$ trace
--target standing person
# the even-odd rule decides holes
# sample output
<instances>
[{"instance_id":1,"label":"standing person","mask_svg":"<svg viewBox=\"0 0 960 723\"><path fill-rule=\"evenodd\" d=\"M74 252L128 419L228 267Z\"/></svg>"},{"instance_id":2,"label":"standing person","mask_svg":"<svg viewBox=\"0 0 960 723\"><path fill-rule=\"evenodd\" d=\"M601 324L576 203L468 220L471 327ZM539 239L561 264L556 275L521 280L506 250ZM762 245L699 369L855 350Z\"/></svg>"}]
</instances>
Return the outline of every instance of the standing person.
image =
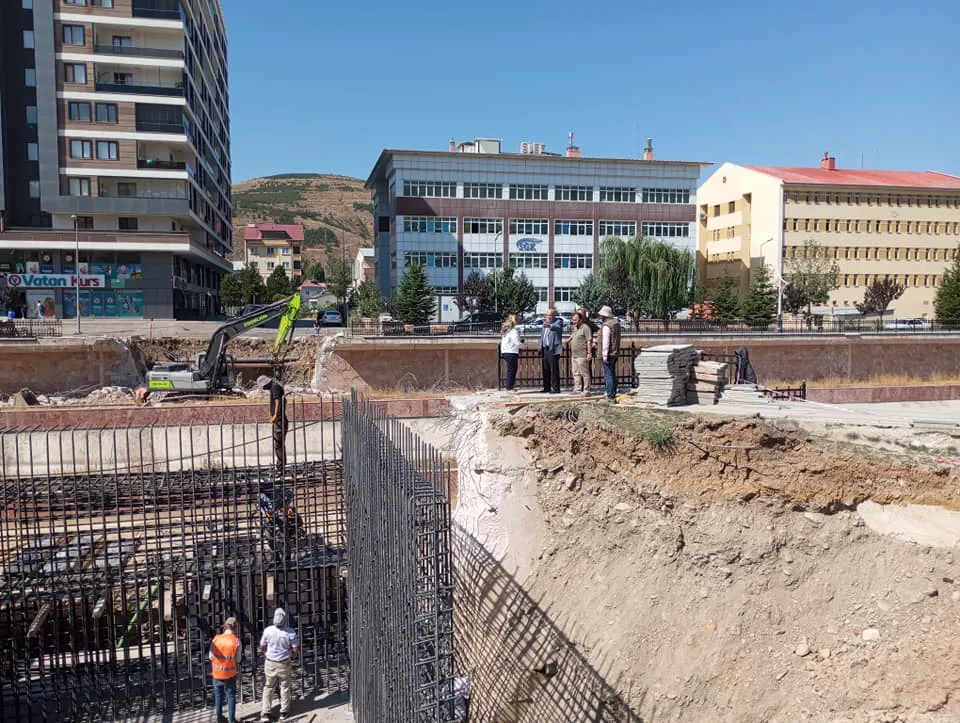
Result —
<instances>
[{"instance_id":1,"label":"standing person","mask_svg":"<svg viewBox=\"0 0 960 723\"><path fill-rule=\"evenodd\" d=\"M213 681L215 716L218 723L235 723L236 693L236 679L238 672L241 649L240 641L235 632L238 628L236 617L228 617L224 623L222 632L213 638L208 655L210 661ZM222 716L224 697L227 705L227 718Z\"/></svg>"},{"instance_id":2,"label":"standing person","mask_svg":"<svg viewBox=\"0 0 960 723\"><path fill-rule=\"evenodd\" d=\"M279 682L280 691L280 719L289 718L292 693L292 673L293 655L300 650L295 630L286 626L286 612L281 608L277 608L274 613L272 625L267 627L262 634L259 647L265 655L265 684L263 692L260 721L271 721L273 691Z\"/></svg>"},{"instance_id":3,"label":"standing person","mask_svg":"<svg viewBox=\"0 0 960 723\"><path fill-rule=\"evenodd\" d=\"M284 386L278 380L264 375L258 378L257 385L261 389L269 391L270 422L273 426L273 439L275 460L277 471L282 474L284 470L286 458L285 439L288 429L288 421Z\"/></svg>"},{"instance_id":4,"label":"standing person","mask_svg":"<svg viewBox=\"0 0 960 723\"><path fill-rule=\"evenodd\" d=\"M37 319L42 319L44 316L44 308L42 300L38 300L36 304Z\"/></svg>"},{"instance_id":5,"label":"standing person","mask_svg":"<svg viewBox=\"0 0 960 723\"><path fill-rule=\"evenodd\" d=\"M556 310L552 307L547 309L541 338L540 349L542 358L543 386L543 393L560 393L560 382L559 359L562 352L562 321L557 318Z\"/></svg>"},{"instance_id":6,"label":"standing person","mask_svg":"<svg viewBox=\"0 0 960 723\"><path fill-rule=\"evenodd\" d=\"M605 305L601 309L598 314L602 321L600 345L601 356L605 385L605 394L608 401L615 402L617 390L616 383L616 366L620 351L621 327L610 307Z\"/></svg>"},{"instance_id":7,"label":"standing person","mask_svg":"<svg viewBox=\"0 0 960 723\"><path fill-rule=\"evenodd\" d=\"M578 308L578 313L581 314L585 324L589 327L591 337L589 343L590 353L587 364L588 370L588 379L592 380L592 359L598 357L597 346L597 340L596 336L600 327L592 320L589 311L584 307Z\"/></svg>"},{"instance_id":8,"label":"standing person","mask_svg":"<svg viewBox=\"0 0 960 723\"><path fill-rule=\"evenodd\" d=\"M519 353L523 340L517 327L515 315L510 314L502 325L501 332L500 353L506 365L506 371L505 390L511 392L515 391L515 385L518 363Z\"/></svg>"},{"instance_id":9,"label":"standing person","mask_svg":"<svg viewBox=\"0 0 960 723\"><path fill-rule=\"evenodd\" d=\"M574 329L565 344L570 353L574 393L581 393L584 397L589 395L591 386L589 361L591 356L591 341L592 335L583 313L579 311L574 313L572 320Z\"/></svg>"}]
</instances>

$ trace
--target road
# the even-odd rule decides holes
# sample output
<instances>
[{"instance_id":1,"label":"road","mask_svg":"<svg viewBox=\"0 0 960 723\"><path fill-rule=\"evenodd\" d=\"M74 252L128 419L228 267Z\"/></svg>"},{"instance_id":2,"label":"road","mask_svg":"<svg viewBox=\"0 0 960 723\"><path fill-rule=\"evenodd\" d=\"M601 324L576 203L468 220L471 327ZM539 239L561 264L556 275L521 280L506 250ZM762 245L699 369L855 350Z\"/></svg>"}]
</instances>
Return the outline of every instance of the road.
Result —
<instances>
[{"instance_id":1,"label":"road","mask_svg":"<svg viewBox=\"0 0 960 723\"><path fill-rule=\"evenodd\" d=\"M142 336L152 337L209 338L224 321L194 321L127 319L82 319L81 324L81 337L85 338ZM294 334L298 338L317 334L312 320L300 320ZM269 338L275 337L277 329L275 325L250 330L247 335ZM63 339L77 338L75 320L63 320ZM343 327L326 327L320 331L331 335L343 330Z\"/></svg>"}]
</instances>

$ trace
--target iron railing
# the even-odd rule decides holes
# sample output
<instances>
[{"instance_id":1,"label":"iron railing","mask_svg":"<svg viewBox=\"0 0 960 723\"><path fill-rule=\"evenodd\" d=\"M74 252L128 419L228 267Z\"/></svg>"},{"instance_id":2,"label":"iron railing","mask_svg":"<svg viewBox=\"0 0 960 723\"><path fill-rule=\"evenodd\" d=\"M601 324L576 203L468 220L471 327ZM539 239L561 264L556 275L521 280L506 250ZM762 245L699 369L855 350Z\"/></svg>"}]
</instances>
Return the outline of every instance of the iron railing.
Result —
<instances>
[{"instance_id":1,"label":"iron railing","mask_svg":"<svg viewBox=\"0 0 960 723\"><path fill-rule=\"evenodd\" d=\"M422 442L406 427L355 395L343 404L343 455L349 537L350 596L349 601L351 680L351 702L357 723L442 723L455 720L453 685L453 579L450 528L450 469L439 452Z\"/></svg>"},{"instance_id":2,"label":"iron railing","mask_svg":"<svg viewBox=\"0 0 960 723\"><path fill-rule=\"evenodd\" d=\"M62 336L62 319L42 319L20 318L10 319L0 318L0 339L23 338L50 338Z\"/></svg>"},{"instance_id":3,"label":"iron railing","mask_svg":"<svg viewBox=\"0 0 960 723\"><path fill-rule=\"evenodd\" d=\"M227 615L238 617L242 650L237 690L240 703L258 699L264 680L258 639L277 605L285 609L301 640L293 687L298 697L346 689L348 675L345 574L345 502L332 422L299 422L301 403L290 403L290 428L286 438L287 464L282 473L275 468L270 425L251 424L50 431L8 430L0 433L0 622L1 720L31 721L110 720L207 706L213 700L207 650Z\"/></svg>"},{"instance_id":4,"label":"iron railing","mask_svg":"<svg viewBox=\"0 0 960 723\"><path fill-rule=\"evenodd\" d=\"M519 352L516 388L541 389L543 385L542 356L539 349L523 348ZM620 390L635 387L634 361L641 348L632 344L622 347L616 365L617 386ZM569 351L564 349L560 357L560 387L569 387L573 384L572 370ZM598 392L603 389L604 381L601 361L595 358L590 361L591 385ZM506 364L497 350L498 388L503 388L506 375Z\"/></svg>"}]
</instances>

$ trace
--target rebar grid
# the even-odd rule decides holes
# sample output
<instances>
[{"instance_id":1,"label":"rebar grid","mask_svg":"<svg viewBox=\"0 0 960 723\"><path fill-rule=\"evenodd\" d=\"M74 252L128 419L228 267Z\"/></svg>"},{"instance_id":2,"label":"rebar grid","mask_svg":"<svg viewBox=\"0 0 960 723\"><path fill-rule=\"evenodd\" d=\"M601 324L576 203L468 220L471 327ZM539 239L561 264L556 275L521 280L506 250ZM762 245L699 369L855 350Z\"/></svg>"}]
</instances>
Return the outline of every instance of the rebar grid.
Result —
<instances>
[{"instance_id":1,"label":"rebar grid","mask_svg":"<svg viewBox=\"0 0 960 723\"><path fill-rule=\"evenodd\" d=\"M27 430L0 433L0 640L1 721L108 720L158 710L171 711L208 705L212 698L207 651L226 616L238 618L243 653L237 690L241 703L257 698L263 684L263 661L256 644L276 605L285 608L302 641L295 669L297 696L347 688L345 516L341 463L335 459L338 440L333 422L298 422L296 402L290 405L290 429L286 441L288 463L282 474L273 465L270 425L199 425L165 428L39 432Z\"/></svg>"},{"instance_id":2,"label":"rebar grid","mask_svg":"<svg viewBox=\"0 0 960 723\"><path fill-rule=\"evenodd\" d=\"M421 441L407 428L355 394L343 407L343 456L349 532L348 559L350 574L349 620L351 672L351 699L356 723L443 723L454 720L453 673L453 583L450 532L450 470L439 452Z\"/></svg>"}]
</instances>

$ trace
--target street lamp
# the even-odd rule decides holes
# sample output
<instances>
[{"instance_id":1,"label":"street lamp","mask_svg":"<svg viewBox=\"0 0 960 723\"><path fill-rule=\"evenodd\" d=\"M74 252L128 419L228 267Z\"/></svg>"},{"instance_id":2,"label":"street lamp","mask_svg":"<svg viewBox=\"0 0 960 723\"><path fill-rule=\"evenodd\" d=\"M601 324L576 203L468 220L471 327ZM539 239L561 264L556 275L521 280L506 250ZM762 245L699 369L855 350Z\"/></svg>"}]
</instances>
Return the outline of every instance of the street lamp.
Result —
<instances>
[{"instance_id":1,"label":"street lamp","mask_svg":"<svg viewBox=\"0 0 960 723\"><path fill-rule=\"evenodd\" d=\"M782 276L782 250L778 243L778 249L777 262L775 268L777 291L777 329L778 333L782 333L783 329L782 306L784 283ZM761 243L760 248L761 260L763 257L763 247L768 243L774 241L773 237Z\"/></svg>"},{"instance_id":2,"label":"street lamp","mask_svg":"<svg viewBox=\"0 0 960 723\"><path fill-rule=\"evenodd\" d=\"M73 222L75 237L75 248L74 269L75 291L75 310L77 326L77 335L81 335L80 306L80 272L79 249L78 219L77 215L70 215Z\"/></svg>"},{"instance_id":3,"label":"street lamp","mask_svg":"<svg viewBox=\"0 0 960 723\"><path fill-rule=\"evenodd\" d=\"M499 314L498 297L498 278L496 274L496 268L494 274L494 279L495 295L494 299L495 303L495 312ZM494 256L497 252L497 240L502 237L503 233L502 229L496 233L493 241L494 249ZM501 271L504 267L502 262L501 267Z\"/></svg>"}]
</instances>

